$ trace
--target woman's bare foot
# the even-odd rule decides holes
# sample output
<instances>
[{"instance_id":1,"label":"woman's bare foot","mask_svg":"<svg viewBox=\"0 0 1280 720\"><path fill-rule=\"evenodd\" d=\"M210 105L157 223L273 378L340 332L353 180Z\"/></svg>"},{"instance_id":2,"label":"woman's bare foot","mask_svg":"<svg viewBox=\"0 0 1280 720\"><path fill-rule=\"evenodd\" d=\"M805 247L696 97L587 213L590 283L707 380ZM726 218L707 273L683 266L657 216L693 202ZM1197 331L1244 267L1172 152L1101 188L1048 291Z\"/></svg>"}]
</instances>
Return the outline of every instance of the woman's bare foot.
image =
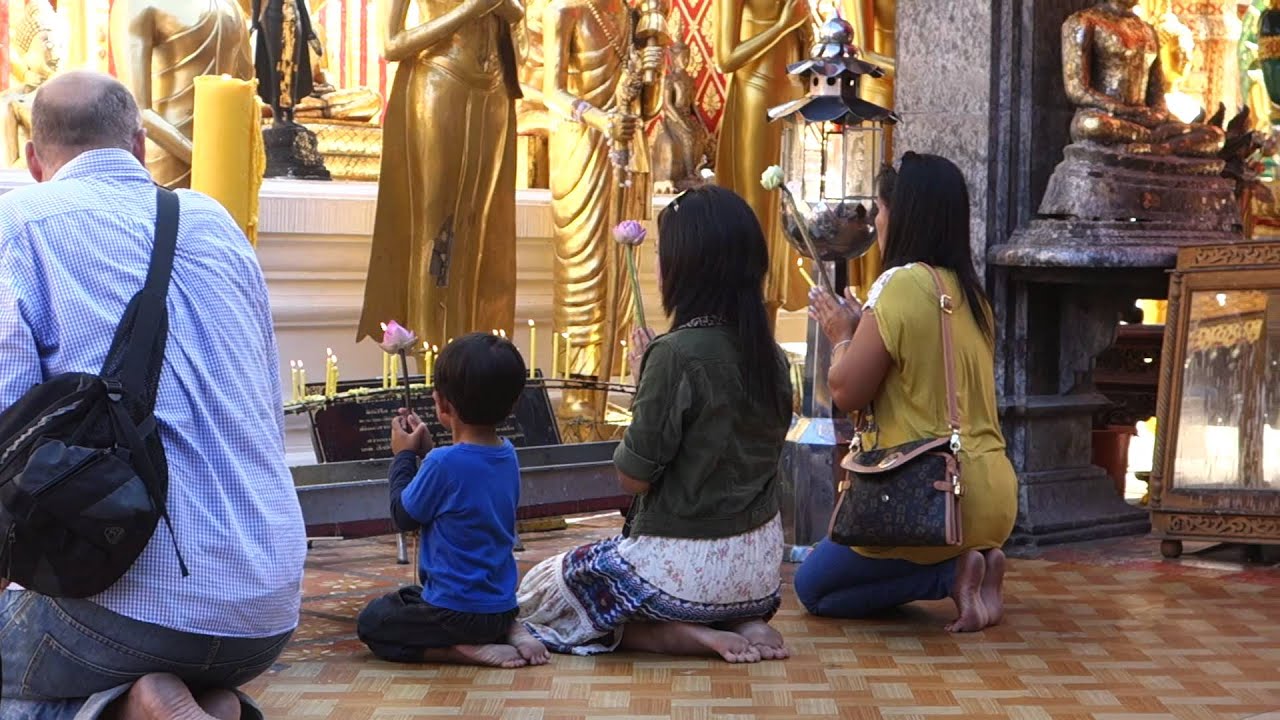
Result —
<instances>
[{"instance_id":1,"label":"woman's bare foot","mask_svg":"<svg viewBox=\"0 0 1280 720\"><path fill-rule=\"evenodd\" d=\"M765 621L761 619L755 619L737 625L732 628L733 632L747 639L758 652L763 660L781 660L789 657L789 651L786 646L782 635Z\"/></svg>"},{"instance_id":2,"label":"woman's bare foot","mask_svg":"<svg viewBox=\"0 0 1280 720\"><path fill-rule=\"evenodd\" d=\"M1002 586L1005 572L1006 556L1000 548L985 551L985 572L980 591L981 600L987 614L987 627L996 626L1002 622L1004 609Z\"/></svg>"},{"instance_id":3,"label":"woman's bare foot","mask_svg":"<svg viewBox=\"0 0 1280 720\"><path fill-rule=\"evenodd\" d=\"M736 633L714 629L707 626L678 622L640 623L630 624L625 627L620 647L624 649L659 654L685 656L716 655L731 663L755 663L762 659L759 650L746 638Z\"/></svg>"},{"instance_id":4,"label":"woman's bare foot","mask_svg":"<svg viewBox=\"0 0 1280 720\"><path fill-rule=\"evenodd\" d=\"M242 708L240 698L234 693L228 690L213 690L201 694L195 698L199 706L208 714L220 720L240 720Z\"/></svg>"},{"instance_id":5,"label":"woman's bare foot","mask_svg":"<svg viewBox=\"0 0 1280 720\"><path fill-rule=\"evenodd\" d=\"M516 648L520 655L531 665L543 665L548 663L550 659L550 654L545 645L531 634L520 621L514 621L508 636L508 643Z\"/></svg>"},{"instance_id":6,"label":"woman's bare foot","mask_svg":"<svg viewBox=\"0 0 1280 720\"><path fill-rule=\"evenodd\" d=\"M988 622L980 591L985 575L986 565L983 557L978 551L968 551L957 558L955 582L951 596L956 605L958 612L958 618L946 626L946 631L954 633L977 632L984 628Z\"/></svg>"},{"instance_id":7,"label":"woman's bare foot","mask_svg":"<svg viewBox=\"0 0 1280 720\"><path fill-rule=\"evenodd\" d=\"M130 691L116 706L115 720L237 720L239 716L238 704L235 715L229 718L209 714L198 704L188 687L176 676L169 674L151 674L143 677L136 681Z\"/></svg>"},{"instance_id":8,"label":"woman's bare foot","mask_svg":"<svg viewBox=\"0 0 1280 720\"><path fill-rule=\"evenodd\" d=\"M506 668L518 668L529 664L514 646L502 644L489 644L487 645L460 645L446 648L427 650L424 654L424 661L428 662L451 663Z\"/></svg>"}]
</instances>

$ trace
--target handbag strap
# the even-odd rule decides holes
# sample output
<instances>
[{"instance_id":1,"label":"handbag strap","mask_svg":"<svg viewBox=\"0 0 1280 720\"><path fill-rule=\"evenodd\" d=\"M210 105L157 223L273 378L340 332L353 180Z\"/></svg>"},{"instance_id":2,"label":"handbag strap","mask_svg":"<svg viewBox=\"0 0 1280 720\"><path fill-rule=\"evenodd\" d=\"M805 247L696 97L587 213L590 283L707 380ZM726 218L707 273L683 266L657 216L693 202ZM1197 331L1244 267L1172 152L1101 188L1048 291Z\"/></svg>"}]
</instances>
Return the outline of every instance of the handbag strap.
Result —
<instances>
[{"instance_id":1,"label":"handbag strap","mask_svg":"<svg viewBox=\"0 0 1280 720\"><path fill-rule=\"evenodd\" d=\"M956 381L952 320L954 309L954 299L949 295L941 274L937 269L927 264L919 263L929 271L933 279L937 293L941 315L940 319L944 370L947 401L948 422L951 431L950 446L953 453L957 453L961 449L960 434L960 414Z\"/></svg>"}]
</instances>

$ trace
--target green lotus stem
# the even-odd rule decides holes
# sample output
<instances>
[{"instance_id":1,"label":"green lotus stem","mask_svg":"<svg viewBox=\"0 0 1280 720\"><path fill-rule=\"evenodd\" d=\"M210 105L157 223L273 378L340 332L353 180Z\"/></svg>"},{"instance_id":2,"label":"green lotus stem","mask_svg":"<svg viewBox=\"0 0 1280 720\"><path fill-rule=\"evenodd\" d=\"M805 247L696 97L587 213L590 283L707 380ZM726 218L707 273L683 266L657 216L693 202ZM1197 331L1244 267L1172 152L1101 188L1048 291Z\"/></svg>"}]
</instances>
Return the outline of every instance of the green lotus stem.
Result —
<instances>
[{"instance_id":1,"label":"green lotus stem","mask_svg":"<svg viewBox=\"0 0 1280 720\"><path fill-rule=\"evenodd\" d=\"M796 225L804 243L809 252L811 257L817 265L816 270L821 284L824 289L839 297L829 279L826 272L821 266L821 260L815 244L809 233L804 216L800 212L795 199L785 183L778 187L782 191L784 200L796 221Z\"/></svg>"},{"instance_id":2,"label":"green lotus stem","mask_svg":"<svg viewBox=\"0 0 1280 720\"><path fill-rule=\"evenodd\" d=\"M633 308L634 320L637 328L647 328L644 311L637 266L634 254L635 246L627 244L625 255L633 293Z\"/></svg>"}]
</instances>

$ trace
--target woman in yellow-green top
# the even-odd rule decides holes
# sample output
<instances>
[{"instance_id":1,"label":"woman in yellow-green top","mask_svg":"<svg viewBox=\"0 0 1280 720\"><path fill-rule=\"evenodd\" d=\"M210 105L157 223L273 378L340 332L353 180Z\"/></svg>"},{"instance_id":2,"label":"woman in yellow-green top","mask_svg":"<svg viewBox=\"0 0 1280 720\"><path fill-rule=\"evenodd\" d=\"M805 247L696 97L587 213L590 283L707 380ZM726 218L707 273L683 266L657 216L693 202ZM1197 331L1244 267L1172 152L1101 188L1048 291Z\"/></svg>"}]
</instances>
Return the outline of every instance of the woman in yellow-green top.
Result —
<instances>
[{"instance_id":1,"label":"woman in yellow-green top","mask_svg":"<svg viewBox=\"0 0 1280 720\"><path fill-rule=\"evenodd\" d=\"M877 227L886 270L874 284L863 306L850 293L841 301L824 292L812 292L811 312L835 347L828 382L837 406L848 411L870 409L876 430L863 437L864 447L886 447L949 434L938 293L927 264L938 270L956 307L951 316L961 436L963 547L848 548L824 539L810 554L794 577L799 599L812 614L855 619L918 600L954 599L959 616L946 628L953 632L972 632L1000 622L1003 613L1002 586L1005 558L1000 549L1011 533L1017 511L1017 478L1006 453L997 411L994 372L993 318L970 255L969 196L963 176L954 164L941 157L907 153L896 176L888 168L880 180Z\"/></svg>"}]
</instances>

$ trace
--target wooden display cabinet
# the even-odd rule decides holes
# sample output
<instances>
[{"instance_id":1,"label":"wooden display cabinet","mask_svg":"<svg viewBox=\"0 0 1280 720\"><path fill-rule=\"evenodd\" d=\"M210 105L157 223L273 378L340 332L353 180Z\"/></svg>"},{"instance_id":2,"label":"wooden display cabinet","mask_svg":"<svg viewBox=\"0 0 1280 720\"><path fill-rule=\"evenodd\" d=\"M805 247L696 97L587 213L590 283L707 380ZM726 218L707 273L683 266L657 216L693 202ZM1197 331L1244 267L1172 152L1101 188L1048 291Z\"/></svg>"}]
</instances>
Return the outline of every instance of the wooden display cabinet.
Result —
<instances>
[{"instance_id":1,"label":"wooden display cabinet","mask_svg":"<svg viewBox=\"0 0 1280 720\"><path fill-rule=\"evenodd\" d=\"M1158 426L1150 492L1153 534L1162 539L1161 553L1166 557L1179 557L1184 541L1235 542L1249 544L1280 544L1280 242L1187 248L1181 251L1170 283L1168 320L1163 344L1157 410Z\"/></svg>"}]
</instances>

